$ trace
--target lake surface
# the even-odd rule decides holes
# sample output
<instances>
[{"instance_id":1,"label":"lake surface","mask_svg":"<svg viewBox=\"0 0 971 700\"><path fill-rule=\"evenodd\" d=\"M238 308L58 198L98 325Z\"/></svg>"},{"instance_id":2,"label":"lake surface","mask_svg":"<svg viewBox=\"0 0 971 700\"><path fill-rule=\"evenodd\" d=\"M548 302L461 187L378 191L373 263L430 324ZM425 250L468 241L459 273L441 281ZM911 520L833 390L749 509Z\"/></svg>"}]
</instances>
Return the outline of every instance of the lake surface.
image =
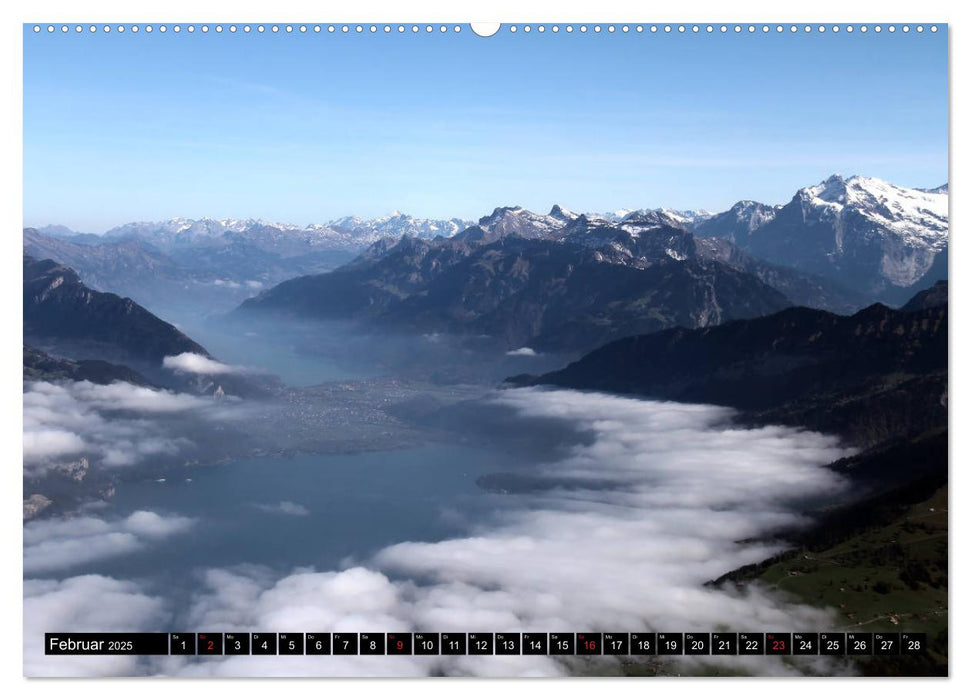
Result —
<instances>
[{"instance_id":1,"label":"lake surface","mask_svg":"<svg viewBox=\"0 0 971 700\"><path fill-rule=\"evenodd\" d=\"M235 329L228 329L219 323L187 320L179 327L221 361L233 365L241 365L260 371L274 374L289 386L305 387L331 381L369 378L379 375L379 371L362 363L351 362L340 350L342 342L340 333L326 324L319 324L319 328L308 329L298 325L279 325L268 328L257 326L243 333Z\"/></svg>"},{"instance_id":2,"label":"lake surface","mask_svg":"<svg viewBox=\"0 0 971 700\"><path fill-rule=\"evenodd\" d=\"M793 631L831 628L832 612L775 597L768 591L710 587L708 582L726 572L776 554L784 546L768 535L804 522L797 504L810 497L827 499L843 490L842 478L822 466L849 453L834 437L777 426L751 429L734 425L728 409L561 390L516 389L500 391L486 401L493 411L454 412L459 424L480 425L493 440L480 446L452 443L381 452L245 459L214 466L168 470L164 477L122 482L110 503L82 519L29 524L29 559L36 564L63 558L25 583L25 639L40 640L49 629L191 630L195 629L304 631L477 630L531 631L583 629L699 631L756 628ZM54 665L38 644L25 649L25 670L30 674L357 675L555 675L571 672L551 658L515 657L384 658L320 659L313 657L163 659L138 667L133 659L74 660L71 668ZM787 672L776 657L748 662L750 672L774 675ZM499 495L477 487L477 478L499 472L508 491ZM163 535L156 519L193 521ZM541 451L516 447L515 424ZM122 526L138 510L142 512L141 529ZM496 410L513 421L497 421Z\"/></svg>"},{"instance_id":3,"label":"lake surface","mask_svg":"<svg viewBox=\"0 0 971 700\"><path fill-rule=\"evenodd\" d=\"M479 475L515 467L508 454L502 456L484 449L453 445L435 445L416 449L341 455L316 455L287 458L271 457L245 459L215 466L171 471L162 482L151 479L121 484L109 508L100 514L109 517L124 517L137 510L192 517L198 520L189 532L153 544L150 548L121 558L92 563L82 569L119 577L142 577L203 567L257 564L284 570L299 566L337 568L349 558L359 561L381 548L396 542L434 540L467 533L469 521L478 520L492 509L502 497L486 493L474 484Z\"/></svg>"},{"instance_id":4,"label":"lake surface","mask_svg":"<svg viewBox=\"0 0 971 700\"><path fill-rule=\"evenodd\" d=\"M374 331L348 322L332 321L305 322L257 319L241 327L219 320L182 319L177 327L200 343L219 361L275 375L291 387L308 387L327 382L369 379L377 377L418 378L444 384L465 383L492 386L510 376L523 373L540 373L560 368L576 357L551 354L509 354L496 348L492 340L482 337L458 337L441 334L392 334Z\"/></svg>"}]
</instances>

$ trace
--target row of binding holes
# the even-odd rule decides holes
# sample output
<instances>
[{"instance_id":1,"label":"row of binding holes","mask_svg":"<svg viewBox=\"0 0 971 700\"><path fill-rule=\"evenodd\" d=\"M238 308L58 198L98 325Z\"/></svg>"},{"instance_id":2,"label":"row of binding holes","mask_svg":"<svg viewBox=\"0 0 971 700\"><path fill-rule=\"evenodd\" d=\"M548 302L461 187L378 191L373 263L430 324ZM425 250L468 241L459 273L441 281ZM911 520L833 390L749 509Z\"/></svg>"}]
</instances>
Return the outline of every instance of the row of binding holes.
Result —
<instances>
[{"instance_id":1,"label":"row of binding holes","mask_svg":"<svg viewBox=\"0 0 971 700\"><path fill-rule=\"evenodd\" d=\"M768 33L772 32L781 33L788 32L819 33L844 31L850 33L857 31L864 33L871 31L879 33L885 29L880 25L854 27L850 25L843 26L807 25L678 25L591 25L566 25L562 27L553 24L548 30L554 33L562 31L569 33L575 32L586 33L592 30L593 33L614 33L618 32L625 33L633 32L668 33L676 32L681 33ZM547 32L547 27L543 25L534 26L525 25L520 28L526 34L535 31L542 33ZM912 29L911 25L901 25L899 29L904 33L909 33ZM895 33L898 29L896 25L889 25L884 28L891 33ZM512 33L520 32L518 25L512 25L507 28ZM925 28L922 24L912 28L919 33L923 33ZM938 27L933 25L928 28L932 32L938 32Z\"/></svg>"},{"instance_id":2,"label":"row of binding holes","mask_svg":"<svg viewBox=\"0 0 971 700\"><path fill-rule=\"evenodd\" d=\"M228 25L202 26L160 25L156 27L149 25L86 26L80 25L46 25L46 31L68 33L73 29L76 33L88 32L123 33L154 32L196 32L207 33L211 30L217 33L227 32L286 33L387 33L435 33L462 32L460 25L256 25ZM648 25L576 25L550 25L509 25L508 32L558 32L601 33L657 32L670 33L771 33L819 33L844 31L850 33L856 31L881 33L885 28L880 25L841 26L807 25ZM899 29L904 33L910 33L911 25L902 25ZM885 30L893 34L898 28L894 25L887 25ZM40 25L33 25L33 31L38 34L45 29ZM917 25L912 30L921 33L925 31L925 26ZM939 27L932 25L928 31L937 32Z\"/></svg>"},{"instance_id":3,"label":"row of binding holes","mask_svg":"<svg viewBox=\"0 0 971 700\"><path fill-rule=\"evenodd\" d=\"M67 25L47 25L46 30L49 34L59 30L65 34L72 30L77 33L87 32L94 33L101 31L105 33L115 32L119 33L143 31L149 33L156 31L163 33L170 31L176 33L186 32L191 33L198 31L202 33L214 32L245 33L319 33L323 32L334 33L402 33L411 32L442 33L453 32L457 33L463 31L459 25L293 25L217 25L213 26L177 25L142 26L136 25L99 26ZM33 32L38 33L45 29L39 25L33 25Z\"/></svg>"}]
</instances>

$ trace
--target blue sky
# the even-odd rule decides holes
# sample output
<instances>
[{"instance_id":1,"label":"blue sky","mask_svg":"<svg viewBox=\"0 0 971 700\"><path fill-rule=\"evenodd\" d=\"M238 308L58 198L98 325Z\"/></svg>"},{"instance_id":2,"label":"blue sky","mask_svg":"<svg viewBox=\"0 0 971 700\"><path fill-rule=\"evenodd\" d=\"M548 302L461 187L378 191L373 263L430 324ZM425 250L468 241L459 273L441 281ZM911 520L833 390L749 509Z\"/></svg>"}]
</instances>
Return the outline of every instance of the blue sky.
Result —
<instances>
[{"instance_id":1,"label":"blue sky","mask_svg":"<svg viewBox=\"0 0 971 700\"><path fill-rule=\"evenodd\" d=\"M947 29L935 33L713 34L500 33L489 38L460 34L263 34L34 33L24 28L24 225L64 224L76 230L99 232L124 222L185 216L252 217L302 224L353 214L376 216L397 209L419 216L477 218L497 206L515 204L546 211L554 202L582 212L657 206L722 210L743 197L777 204L832 173L871 175L906 186L933 187L947 180Z\"/></svg>"}]
</instances>

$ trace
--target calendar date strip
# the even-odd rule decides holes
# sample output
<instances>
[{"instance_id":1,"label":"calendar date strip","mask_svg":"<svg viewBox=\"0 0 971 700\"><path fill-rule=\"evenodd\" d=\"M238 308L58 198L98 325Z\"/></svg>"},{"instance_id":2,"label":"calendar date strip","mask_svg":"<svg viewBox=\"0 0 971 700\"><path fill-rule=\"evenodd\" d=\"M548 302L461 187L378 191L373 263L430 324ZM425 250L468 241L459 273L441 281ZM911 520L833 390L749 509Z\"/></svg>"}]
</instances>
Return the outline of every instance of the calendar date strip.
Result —
<instances>
[{"instance_id":1,"label":"calendar date strip","mask_svg":"<svg viewBox=\"0 0 971 700\"><path fill-rule=\"evenodd\" d=\"M632 632L506 633L406 632L402 633L294 632L219 632L215 633L45 633L45 655L272 655L507 655L706 656L830 655L835 656L915 655L926 652L926 633L900 632L742 633L731 632L699 633Z\"/></svg>"}]
</instances>

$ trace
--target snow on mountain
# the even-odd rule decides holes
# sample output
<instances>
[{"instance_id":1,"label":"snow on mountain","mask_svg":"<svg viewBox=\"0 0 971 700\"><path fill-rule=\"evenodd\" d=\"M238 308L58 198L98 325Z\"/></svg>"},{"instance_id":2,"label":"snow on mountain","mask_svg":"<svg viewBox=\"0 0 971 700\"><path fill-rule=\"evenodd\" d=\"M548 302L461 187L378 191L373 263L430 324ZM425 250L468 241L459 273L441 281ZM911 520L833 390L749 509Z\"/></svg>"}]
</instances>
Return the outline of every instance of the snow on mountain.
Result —
<instances>
[{"instance_id":1,"label":"snow on mountain","mask_svg":"<svg viewBox=\"0 0 971 700\"><path fill-rule=\"evenodd\" d=\"M118 238L128 236L154 237L162 240L180 238L188 240L221 236L228 231L237 233L258 225L268 225L281 229L291 229L296 227L278 224L269 224L260 220L214 219L206 217L197 220L178 217L169 220L152 222L144 221L127 223L109 230L104 235L110 238Z\"/></svg>"},{"instance_id":2,"label":"snow on mountain","mask_svg":"<svg viewBox=\"0 0 971 700\"><path fill-rule=\"evenodd\" d=\"M548 217L559 220L564 223L568 223L578 218L579 215L558 205L560 204L555 204L551 209L548 215Z\"/></svg>"},{"instance_id":3,"label":"snow on mountain","mask_svg":"<svg viewBox=\"0 0 971 700\"><path fill-rule=\"evenodd\" d=\"M433 238L437 236L451 237L471 226L474 222L456 218L439 220L417 218L395 211L388 215L373 219L366 219L354 216L345 217L331 221L326 226L333 230L352 234L363 242L372 243L380 238L389 237L399 238L403 235L420 238Z\"/></svg>"},{"instance_id":4,"label":"snow on mountain","mask_svg":"<svg viewBox=\"0 0 971 700\"><path fill-rule=\"evenodd\" d=\"M876 178L853 176L845 180L838 175L834 175L820 184L802 189L797 193L808 219L816 215L822 219L833 217L843 222L852 214L862 215L885 232L900 237L905 244L940 251L947 245L948 227L948 195L945 186L932 191L899 187ZM837 236L837 252L842 248L842 236Z\"/></svg>"},{"instance_id":5,"label":"snow on mountain","mask_svg":"<svg viewBox=\"0 0 971 700\"><path fill-rule=\"evenodd\" d=\"M605 214L578 214L555 204L547 215L538 214L519 206L498 207L489 215L481 218L475 226L460 234L459 239L480 242L488 242L512 235L527 238L568 239L588 245L599 245L598 241L608 229L615 234L621 230L635 237L648 230L661 227L686 228L685 222L689 220L689 213L658 209L622 210ZM593 237L585 242L583 237ZM691 211L694 216L701 215Z\"/></svg>"},{"instance_id":6,"label":"snow on mountain","mask_svg":"<svg viewBox=\"0 0 971 700\"><path fill-rule=\"evenodd\" d=\"M634 211L630 209L618 209L613 211L597 212L592 212L587 214L588 218L593 218L605 220L611 222L619 222Z\"/></svg>"},{"instance_id":7,"label":"snow on mountain","mask_svg":"<svg viewBox=\"0 0 971 700\"><path fill-rule=\"evenodd\" d=\"M643 209L620 209L613 211L586 214L590 218L602 219L614 223L622 221L635 215L641 215L652 213L664 214L679 225L689 229L695 224L715 215L711 212L702 209L696 210L682 210L663 208Z\"/></svg>"},{"instance_id":8,"label":"snow on mountain","mask_svg":"<svg viewBox=\"0 0 971 700\"><path fill-rule=\"evenodd\" d=\"M206 217L199 219L177 218L152 222L146 221L132 222L111 229L104 234L104 240L113 240L131 238L139 239L151 244L162 250L167 251L186 247L227 245L239 240L254 237L245 235L250 232L262 232L262 236L256 236L271 240L279 239L280 235L297 231L300 228L292 225L271 223L254 219L214 219Z\"/></svg>"},{"instance_id":9,"label":"snow on mountain","mask_svg":"<svg viewBox=\"0 0 971 700\"><path fill-rule=\"evenodd\" d=\"M645 229L657 228L662 226L678 228L684 228L685 218L671 213L670 210L659 209L637 210L630 213L619 222L619 228L635 234Z\"/></svg>"},{"instance_id":10,"label":"snow on mountain","mask_svg":"<svg viewBox=\"0 0 971 700\"><path fill-rule=\"evenodd\" d=\"M731 209L730 213L740 225L741 223L749 233L754 231L775 218L776 214L782 205L765 205L761 203L750 200L742 200L734 205Z\"/></svg>"},{"instance_id":11,"label":"snow on mountain","mask_svg":"<svg viewBox=\"0 0 971 700\"><path fill-rule=\"evenodd\" d=\"M653 210L659 213L664 214L676 221L683 226L690 228L700 222L712 217L715 214L706 210L675 210L663 208Z\"/></svg>"},{"instance_id":12,"label":"snow on mountain","mask_svg":"<svg viewBox=\"0 0 971 700\"><path fill-rule=\"evenodd\" d=\"M486 244L513 235L525 238L570 239L587 247L619 246L618 255L648 243L633 243L655 229L678 228L704 238L725 238L755 257L814 274L826 275L875 298L890 299L891 287L907 289L925 277L946 277L948 234L948 184L928 190L900 187L876 178L854 176L847 179L835 175L818 184L800 189L787 205L769 205L744 199L723 213L659 208L580 214L555 204L547 214L536 213L519 206L499 207L476 222L459 219L421 219L396 211L378 218L344 217L324 223L303 226L252 219L177 218L156 222L133 222L107 231L104 240L134 238L175 257L194 256L198 250L214 263L247 260L254 249L277 259L335 254L356 255L382 240L452 238L461 243ZM60 226L41 231L69 238L72 233ZM671 246L669 257L685 255L681 246ZM89 243L86 239L71 237L76 244Z\"/></svg>"},{"instance_id":13,"label":"snow on mountain","mask_svg":"<svg viewBox=\"0 0 971 700\"><path fill-rule=\"evenodd\" d=\"M689 227L696 235L706 238L723 238L744 247L747 243L753 232L760 228L774 219L782 205L768 205L750 200L742 200L733 205L729 210L694 221Z\"/></svg>"},{"instance_id":14,"label":"snow on mountain","mask_svg":"<svg viewBox=\"0 0 971 700\"><path fill-rule=\"evenodd\" d=\"M216 246L245 243L287 255L297 254L304 248L310 250L325 250L332 249L361 250L384 237L398 238L403 235L424 238L439 236L451 236L469 226L471 222L459 219L436 220L416 218L394 211L391 215L373 219L354 217L344 217L325 224L312 224L302 227L294 224L270 222L258 219L214 219L206 217L200 219L174 218L166 221L129 223L112 229L104 234L106 239L136 237L151 243L164 250L189 246Z\"/></svg>"},{"instance_id":15,"label":"snow on mountain","mask_svg":"<svg viewBox=\"0 0 971 700\"><path fill-rule=\"evenodd\" d=\"M774 218L753 230L743 246L750 254L772 262L827 276L870 297L898 304L911 296L915 287L928 285L947 277L947 255L949 226L947 186L928 190L900 187L876 178L854 176L849 178L833 175L819 184L800 189L789 203L778 210Z\"/></svg>"},{"instance_id":16,"label":"snow on mountain","mask_svg":"<svg viewBox=\"0 0 971 700\"><path fill-rule=\"evenodd\" d=\"M512 235L524 238L546 238L559 231L577 216L556 205L548 215L537 214L520 206L497 207L490 215L484 216L475 224L455 236L455 240L479 243L486 243L502 239Z\"/></svg>"}]
</instances>

